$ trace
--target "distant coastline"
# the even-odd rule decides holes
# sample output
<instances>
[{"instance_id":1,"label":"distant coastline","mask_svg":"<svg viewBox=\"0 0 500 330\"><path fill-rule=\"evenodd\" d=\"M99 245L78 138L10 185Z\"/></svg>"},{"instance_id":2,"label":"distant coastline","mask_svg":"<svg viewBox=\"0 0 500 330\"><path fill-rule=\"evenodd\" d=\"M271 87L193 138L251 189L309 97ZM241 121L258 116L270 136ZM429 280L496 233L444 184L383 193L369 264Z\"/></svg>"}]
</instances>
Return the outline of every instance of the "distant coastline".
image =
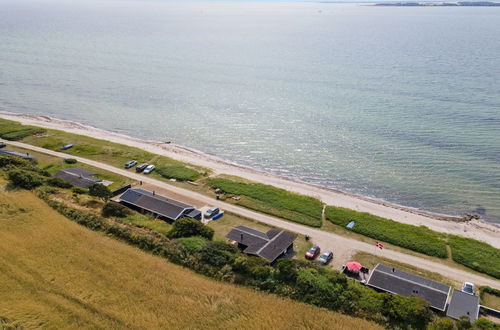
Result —
<instances>
[{"instance_id":1,"label":"distant coastline","mask_svg":"<svg viewBox=\"0 0 500 330\"><path fill-rule=\"evenodd\" d=\"M476 2L470 1L472 2L406 2L384 3L378 3L374 6L393 6L414 7L500 7L500 2L483 2L485 1Z\"/></svg>"}]
</instances>

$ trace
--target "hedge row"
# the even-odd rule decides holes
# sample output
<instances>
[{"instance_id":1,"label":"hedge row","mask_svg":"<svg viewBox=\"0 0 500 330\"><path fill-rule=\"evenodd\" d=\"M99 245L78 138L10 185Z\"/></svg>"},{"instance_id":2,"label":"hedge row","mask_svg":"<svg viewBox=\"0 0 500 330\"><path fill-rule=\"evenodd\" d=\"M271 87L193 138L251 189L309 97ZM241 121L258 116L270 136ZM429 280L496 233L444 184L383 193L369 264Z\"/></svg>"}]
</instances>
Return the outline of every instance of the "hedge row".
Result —
<instances>
[{"instance_id":1,"label":"hedge row","mask_svg":"<svg viewBox=\"0 0 500 330\"><path fill-rule=\"evenodd\" d=\"M360 212L344 208L328 206L325 211L326 219L333 223L344 227L351 221L357 222L351 230L357 233L402 247L431 256L442 258L446 258L448 255L446 247L446 236L422 226L419 227L400 223L395 221L383 218L367 213Z\"/></svg>"}]
</instances>

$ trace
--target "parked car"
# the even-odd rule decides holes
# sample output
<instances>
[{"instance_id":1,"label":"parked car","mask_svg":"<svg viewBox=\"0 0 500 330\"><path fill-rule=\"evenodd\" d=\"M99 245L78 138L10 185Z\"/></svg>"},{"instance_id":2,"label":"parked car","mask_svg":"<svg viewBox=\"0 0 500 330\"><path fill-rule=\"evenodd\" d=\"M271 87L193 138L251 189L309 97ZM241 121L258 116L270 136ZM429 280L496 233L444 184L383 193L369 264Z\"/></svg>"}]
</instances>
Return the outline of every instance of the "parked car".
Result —
<instances>
[{"instance_id":1,"label":"parked car","mask_svg":"<svg viewBox=\"0 0 500 330\"><path fill-rule=\"evenodd\" d=\"M473 283L468 282L464 282L463 286L462 287L462 292L467 293L473 295L474 295L475 289L475 287Z\"/></svg>"},{"instance_id":2,"label":"parked car","mask_svg":"<svg viewBox=\"0 0 500 330\"><path fill-rule=\"evenodd\" d=\"M127 169L131 168L137 164L137 161L133 160L131 161L127 161L129 162L125 163L124 167Z\"/></svg>"},{"instance_id":3,"label":"parked car","mask_svg":"<svg viewBox=\"0 0 500 330\"><path fill-rule=\"evenodd\" d=\"M204 215L205 218L209 218L219 213L219 208L215 207L212 207L206 211Z\"/></svg>"},{"instance_id":4,"label":"parked car","mask_svg":"<svg viewBox=\"0 0 500 330\"><path fill-rule=\"evenodd\" d=\"M143 173L146 174L150 174L155 168L155 166L153 165L149 165L144 169Z\"/></svg>"},{"instance_id":5,"label":"parked car","mask_svg":"<svg viewBox=\"0 0 500 330\"><path fill-rule=\"evenodd\" d=\"M144 163L139 165L136 168L136 172L141 172L145 170L149 165L150 164Z\"/></svg>"},{"instance_id":6,"label":"parked car","mask_svg":"<svg viewBox=\"0 0 500 330\"><path fill-rule=\"evenodd\" d=\"M65 150L69 149L73 147L73 144L68 144L64 145L59 149L64 150Z\"/></svg>"},{"instance_id":7,"label":"parked car","mask_svg":"<svg viewBox=\"0 0 500 330\"><path fill-rule=\"evenodd\" d=\"M307 259L315 259L320 253L320 247L316 245L312 247L306 252L305 257Z\"/></svg>"},{"instance_id":8,"label":"parked car","mask_svg":"<svg viewBox=\"0 0 500 330\"><path fill-rule=\"evenodd\" d=\"M2 142L0 142L0 148L2 148L6 147L6 144Z\"/></svg>"},{"instance_id":9,"label":"parked car","mask_svg":"<svg viewBox=\"0 0 500 330\"><path fill-rule=\"evenodd\" d=\"M321 264L326 265L333 259L333 252L328 250L321 254L321 255L318 260Z\"/></svg>"}]
</instances>

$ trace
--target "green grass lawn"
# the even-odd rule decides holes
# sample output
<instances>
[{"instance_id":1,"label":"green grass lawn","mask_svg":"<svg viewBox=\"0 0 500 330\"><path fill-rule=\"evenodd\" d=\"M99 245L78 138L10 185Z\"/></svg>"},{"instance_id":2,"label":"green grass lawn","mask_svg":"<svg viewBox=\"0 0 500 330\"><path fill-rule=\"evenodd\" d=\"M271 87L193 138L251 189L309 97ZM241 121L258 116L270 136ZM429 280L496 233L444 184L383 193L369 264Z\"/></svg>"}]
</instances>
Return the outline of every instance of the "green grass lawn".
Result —
<instances>
[{"instance_id":1,"label":"green grass lawn","mask_svg":"<svg viewBox=\"0 0 500 330\"><path fill-rule=\"evenodd\" d=\"M351 231L376 239L428 255L446 259L448 255L446 247L446 236L422 226L420 227L404 224L391 220L365 213L338 207L328 206L325 211L326 219L337 225L345 227L352 220L356 221L356 224Z\"/></svg>"},{"instance_id":2,"label":"green grass lawn","mask_svg":"<svg viewBox=\"0 0 500 330\"><path fill-rule=\"evenodd\" d=\"M466 266L479 272L487 274L496 278L500 278L500 250L493 247L483 242L467 238L459 237L460 236L450 235L448 242L452 250L452 259L456 262Z\"/></svg>"},{"instance_id":3,"label":"green grass lawn","mask_svg":"<svg viewBox=\"0 0 500 330\"><path fill-rule=\"evenodd\" d=\"M158 177L166 179L173 178L182 181L195 180L205 175L209 171L203 168L177 161L173 159L148 152L141 149L86 136L78 135L57 130L36 128L30 126L26 126L16 122L3 119L0 119L0 137L11 132L24 132L16 135L16 140L22 140L22 142L71 155L78 156L98 161L119 167L123 167L124 163L130 160L136 160L140 163L151 163L157 166ZM67 150L60 150L60 147L66 144L73 144L74 146ZM42 137L36 137L33 133L44 132Z\"/></svg>"},{"instance_id":4,"label":"green grass lawn","mask_svg":"<svg viewBox=\"0 0 500 330\"><path fill-rule=\"evenodd\" d=\"M120 222L126 223L132 225L143 228L149 229L161 234L166 235L171 229L172 225L163 220L155 219L153 217L135 212L133 214L123 219L120 219Z\"/></svg>"},{"instance_id":5,"label":"green grass lawn","mask_svg":"<svg viewBox=\"0 0 500 330\"><path fill-rule=\"evenodd\" d=\"M321 222L323 203L315 198L294 193L268 185L257 183L251 183L240 181L236 181L224 178L209 178L205 180L210 187L222 190L226 195L235 196L239 196L241 200L235 201L235 204L258 211L299 223L315 227L321 227Z\"/></svg>"}]
</instances>

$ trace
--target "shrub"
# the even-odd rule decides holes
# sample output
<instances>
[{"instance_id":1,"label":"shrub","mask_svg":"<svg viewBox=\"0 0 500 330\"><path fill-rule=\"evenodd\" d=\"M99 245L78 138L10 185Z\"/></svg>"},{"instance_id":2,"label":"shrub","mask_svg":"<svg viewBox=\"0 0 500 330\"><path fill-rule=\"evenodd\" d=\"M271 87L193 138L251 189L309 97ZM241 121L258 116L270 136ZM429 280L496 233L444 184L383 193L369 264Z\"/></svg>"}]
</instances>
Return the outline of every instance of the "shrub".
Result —
<instances>
[{"instance_id":1,"label":"shrub","mask_svg":"<svg viewBox=\"0 0 500 330\"><path fill-rule=\"evenodd\" d=\"M203 237L209 240L213 238L214 233L213 229L203 224L199 221L195 219L189 218L181 218L173 223L173 226L171 230L168 235L169 237L174 238L186 237L197 236Z\"/></svg>"},{"instance_id":2,"label":"shrub","mask_svg":"<svg viewBox=\"0 0 500 330\"><path fill-rule=\"evenodd\" d=\"M189 253L193 254L200 251L207 243L207 239L202 237L196 236L192 236L194 237L186 237L178 238L176 241L182 245Z\"/></svg>"},{"instance_id":3,"label":"shrub","mask_svg":"<svg viewBox=\"0 0 500 330\"><path fill-rule=\"evenodd\" d=\"M27 189L32 189L41 185L45 183L46 178L35 172L30 171L21 169L15 169L8 172L8 178L11 183L19 187Z\"/></svg>"},{"instance_id":4,"label":"shrub","mask_svg":"<svg viewBox=\"0 0 500 330\"><path fill-rule=\"evenodd\" d=\"M83 188L79 187L73 187L72 190L73 193L78 194L87 194L89 192L88 189Z\"/></svg>"},{"instance_id":5,"label":"shrub","mask_svg":"<svg viewBox=\"0 0 500 330\"><path fill-rule=\"evenodd\" d=\"M179 165L171 165L167 166L159 166L155 169L161 176L169 179L174 178L180 181L193 181L199 178L202 175L197 171L192 169L185 166Z\"/></svg>"},{"instance_id":6,"label":"shrub","mask_svg":"<svg viewBox=\"0 0 500 330\"><path fill-rule=\"evenodd\" d=\"M452 250L452 259L456 262L483 273L487 274L496 278L500 278L500 254L500 250L493 247L489 244L472 239L453 235L451 235L448 242Z\"/></svg>"},{"instance_id":7,"label":"shrub","mask_svg":"<svg viewBox=\"0 0 500 330\"><path fill-rule=\"evenodd\" d=\"M54 177L47 179L47 184L48 184L55 187L66 188L70 188L74 187L69 183L59 178Z\"/></svg>"},{"instance_id":8,"label":"shrub","mask_svg":"<svg viewBox=\"0 0 500 330\"><path fill-rule=\"evenodd\" d=\"M500 330L500 326L499 324L484 318L480 318L473 322L474 329L485 330Z\"/></svg>"},{"instance_id":9,"label":"shrub","mask_svg":"<svg viewBox=\"0 0 500 330\"><path fill-rule=\"evenodd\" d=\"M104 205L102 209L102 214L104 217L108 217L113 216L121 218L127 217L128 215L132 214L131 210L119 203L113 201L109 201L104 204Z\"/></svg>"},{"instance_id":10,"label":"shrub","mask_svg":"<svg viewBox=\"0 0 500 330\"><path fill-rule=\"evenodd\" d=\"M97 183L98 184L93 184L93 185L89 187L89 194L92 196L98 197L104 200L108 200L112 195L112 194L108 187L105 186L101 184Z\"/></svg>"},{"instance_id":11,"label":"shrub","mask_svg":"<svg viewBox=\"0 0 500 330\"><path fill-rule=\"evenodd\" d=\"M68 158L64 159L64 162L67 164L76 164L77 162L77 160L73 158Z\"/></svg>"},{"instance_id":12,"label":"shrub","mask_svg":"<svg viewBox=\"0 0 500 330\"><path fill-rule=\"evenodd\" d=\"M26 168L31 167L34 165L31 161L23 159L23 158L5 155L0 155L0 167L21 167Z\"/></svg>"},{"instance_id":13,"label":"shrub","mask_svg":"<svg viewBox=\"0 0 500 330\"><path fill-rule=\"evenodd\" d=\"M236 203L236 204L252 209L287 219L296 222L316 227L321 226L321 222L323 205L321 201L315 198L294 193L273 186L257 183L245 183L222 178L208 178L207 183L213 188L217 188L226 193L230 194L247 196Z\"/></svg>"},{"instance_id":14,"label":"shrub","mask_svg":"<svg viewBox=\"0 0 500 330\"><path fill-rule=\"evenodd\" d=\"M221 242L214 242L210 241L201 249L199 253L202 261L205 263L220 269L225 265L230 265L234 262L235 258L235 253L237 253L237 249L233 246L229 244Z\"/></svg>"},{"instance_id":15,"label":"shrub","mask_svg":"<svg viewBox=\"0 0 500 330\"><path fill-rule=\"evenodd\" d=\"M356 225L351 230L357 233L415 251L428 255L442 258L446 258L448 254L446 248L446 244L444 235L422 226L419 227L400 223L395 221L383 218L367 213L361 212L339 207L328 206L325 211L326 218L333 223L344 227L352 220L356 221Z\"/></svg>"},{"instance_id":16,"label":"shrub","mask_svg":"<svg viewBox=\"0 0 500 330\"><path fill-rule=\"evenodd\" d=\"M413 296L409 297L405 297L393 294L386 294L384 297L384 303L382 309L382 314L386 317L389 324L390 325L395 328L406 329L425 329L426 325L433 319L433 315L429 308L428 303L418 297Z\"/></svg>"}]
</instances>

